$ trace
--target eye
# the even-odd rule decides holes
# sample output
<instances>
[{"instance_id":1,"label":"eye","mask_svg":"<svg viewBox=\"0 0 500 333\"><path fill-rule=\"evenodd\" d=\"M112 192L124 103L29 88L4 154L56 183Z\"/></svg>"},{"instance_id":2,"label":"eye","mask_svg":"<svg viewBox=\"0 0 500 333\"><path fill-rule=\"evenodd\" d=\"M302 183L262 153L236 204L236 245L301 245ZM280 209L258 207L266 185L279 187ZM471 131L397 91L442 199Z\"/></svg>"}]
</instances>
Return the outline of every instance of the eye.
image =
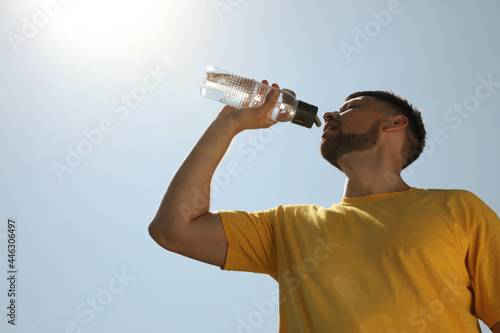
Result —
<instances>
[{"instance_id":1,"label":"eye","mask_svg":"<svg viewBox=\"0 0 500 333\"><path fill-rule=\"evenodd\" d=\"M348 105L348 106L344 108L339 110L340 115L341 114L346 112L352 109L357 107L357 105Z\"/></svg>"}]
</instances>

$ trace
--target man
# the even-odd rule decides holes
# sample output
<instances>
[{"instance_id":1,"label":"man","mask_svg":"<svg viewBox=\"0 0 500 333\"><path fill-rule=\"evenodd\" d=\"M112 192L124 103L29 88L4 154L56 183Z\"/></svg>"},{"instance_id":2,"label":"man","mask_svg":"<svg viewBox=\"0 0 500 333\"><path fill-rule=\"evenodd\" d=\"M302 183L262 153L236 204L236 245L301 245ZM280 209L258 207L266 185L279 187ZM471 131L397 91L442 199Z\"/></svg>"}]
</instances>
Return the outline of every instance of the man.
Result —
<instances>
[{"instance_id":1,"label":"man","mask_svg":"<svg viewBox=\"0 0 500 333\"><path fill-rule=\"evenodd\" d=\"M267 273L280 283L280 332L469 332L479 332L478 317L496 333L500 333L500 221L495 213L471 192L456 190L425 190L411 187L404 182L400 175L402 169L412 163L422 152L425 141L425 131L420 114L404 99L387 92L359 92L348 97L339 111L325 113L324 118L326 124L321 139L320 151L324 158L346 175L343 201L328 208L309 205L291 205L254 213L228 211L210 212L210 182L216 168L236 134L247 129L266 128L274 125L269 116L279 95L271 92L261 107L242 109L225 107L203 135L174 177L156 215L149 228L150 234L158 244L166 249L225 269Z\"/></svg>"}]
</instances>

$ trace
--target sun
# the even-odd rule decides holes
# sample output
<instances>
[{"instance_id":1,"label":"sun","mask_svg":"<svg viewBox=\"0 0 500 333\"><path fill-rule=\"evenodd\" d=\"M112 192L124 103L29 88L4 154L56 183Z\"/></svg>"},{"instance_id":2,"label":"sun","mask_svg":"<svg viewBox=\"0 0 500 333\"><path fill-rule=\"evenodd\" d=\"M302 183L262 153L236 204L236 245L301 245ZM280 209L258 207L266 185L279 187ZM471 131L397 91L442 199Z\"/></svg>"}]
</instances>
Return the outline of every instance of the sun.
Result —
<instances>
[{"instance_id":1,"label":"sun","mask_svg":"<svg viewBox=\"0 0 500 333\"><path fill-rule=\"evenodd\" d=\"M118 70L124 67L131 70L137 66L153 65L159 62L168 62L170 67L185 63L202 49L204 35L199 31L209 31L215 14L209 16L210 3L200 4L193 0L182 1L176 0L91 0L78 1L67 0L47 0L49 3L59 3L57 12L39 33L43 38L39 38L40 44L52 55L57 54L58 58L52 56L51 61L65 63L69 66L78 60L80 64L97 64Z\"/></svg>"},{"instance_id":2,"label":"sun","mask_svg":"<svg viewBox=\"0 0 500 333\"><path fill-rule=\"evenodd\" d=\"M131 27L139 23L143 23L150 11L150 7L147 1L125 0L85 0L87 1L75 2L65 8L64 18L61 20L60 27L73 31L78 30L82 32L98 33L109 33L114 32Z\"/></svg>"},{"instance_id":3,"label":"sun","mask_svg":"<svg viewBox=\"0 0 500 333\"><path fill-rule=\"evenodd\" d=\"M64 35L71 40L72 43L84 45L88 48L111 49L115 48L120 49L133 44L132 42L139 38L143 40L145 39L154 40L154 29L152 17L150 16L154 14L151 8L151 1L123 0L86 0L84 1L72 2L65 6L64 10L61 14L56 23L59 33Z\"/></svg>"}]
</instances>

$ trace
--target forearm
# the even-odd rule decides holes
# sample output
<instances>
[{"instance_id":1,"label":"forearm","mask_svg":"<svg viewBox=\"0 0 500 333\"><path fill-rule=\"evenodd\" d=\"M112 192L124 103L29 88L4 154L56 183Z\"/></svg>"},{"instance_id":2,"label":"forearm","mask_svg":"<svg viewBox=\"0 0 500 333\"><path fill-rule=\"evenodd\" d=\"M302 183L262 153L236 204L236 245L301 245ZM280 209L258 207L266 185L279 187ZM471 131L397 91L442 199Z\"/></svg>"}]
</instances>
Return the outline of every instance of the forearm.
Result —
<instances>
[{"instance_id":1,"label":"forearm","mask_svg":"<svg viewBox=\"0 0 500 333\"><path fill-rule=\"evenodd\" d=\"M212 177L218 165L229 147L232 140L238 131L233 124L231 116L221 113L212 123L205 132L180 167L171 182L162 201L154 221L156 223L186 223L208 212L210 208L210 186Z\"/></svg>"}]
</instances>

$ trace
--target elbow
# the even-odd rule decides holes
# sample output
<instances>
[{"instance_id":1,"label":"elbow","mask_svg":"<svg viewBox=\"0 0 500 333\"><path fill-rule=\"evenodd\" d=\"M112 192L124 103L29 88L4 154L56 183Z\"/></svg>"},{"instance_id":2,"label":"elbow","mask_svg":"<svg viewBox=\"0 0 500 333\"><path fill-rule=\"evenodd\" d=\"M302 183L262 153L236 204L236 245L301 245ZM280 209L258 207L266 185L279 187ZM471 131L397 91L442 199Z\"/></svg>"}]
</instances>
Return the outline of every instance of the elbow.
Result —
<instances>
[{"instance_id":1,"label":"elbow","mask_svg":"<svg viewBox=\"0 0 500 333\"><path fill-rule=\"evenodd\" d=\"M148 231L148 232L150 236L153 240L157 241L158 236L159 234L158 229L156 225L154 220L149 224Z\"/></svg>"},{"instance_id":2,"label":"elbow","mask_svg":"<svg viewBox=\"0 0 500 333\"><path fill-rule=\"evenodd\" d=\"M163 247L165 247L166 243L166 239L164 231L162 229L158 223L154 219L149 225L148 230L150 237L159 245Z\"/></svg>"},{"instance_id":3,"label":"elbow","mask_svg":"<svg viewBox=\"0 0 500 333\"><path fill-rule=\"evenodd\" d=\"M157 221L153 220L148 227L148 231L150 236L155 242L166 250L173 251L174 247L174 239L168 231Z\"/></svg>"}]
</instances>

